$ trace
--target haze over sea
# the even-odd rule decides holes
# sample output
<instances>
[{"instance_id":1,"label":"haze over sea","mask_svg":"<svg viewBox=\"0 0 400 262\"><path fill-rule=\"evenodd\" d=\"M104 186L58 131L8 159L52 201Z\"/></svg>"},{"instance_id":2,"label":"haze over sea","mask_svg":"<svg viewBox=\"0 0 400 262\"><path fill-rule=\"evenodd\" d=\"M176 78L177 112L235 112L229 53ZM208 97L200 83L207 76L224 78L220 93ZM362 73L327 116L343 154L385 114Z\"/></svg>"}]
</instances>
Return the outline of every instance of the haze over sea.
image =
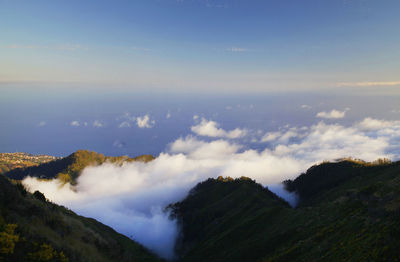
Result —
<instances>
[{"instance_id":1,"label":"haze over sea","mask_svg":"<svg viewBox=\"0 0 400 262\"><path fill-rule=\"evenodd\" d=\"M143 154L151 154L155 156L166 150L168 144L181 137L196 134L191 131L191 126L195 126L203 118L209 121L216 121L221 129L232 130L236 128L247 129L247 135L238 138L247 148L262 149L270 145L261 139L267 132L275 132L295 127L299 128L314 125L322 121L331 124L335 123L347 126L368 117L377 119L400 120L400 95L368 93L368 91L362 94L337 92L294 92L289 94L276 92L257 94L200 94L148 92L129 92L122 90L87 88L64 88L20 86L9 85L1 88L0 118L2 129L0 144L3 152L26 152L34 154L46 154L58 156L65 156L79 149L86 149L114 156L124 155L135 156ZM321 112L331 112L333 110L343 113L329 118L316 115ZM138 118L145 120L146 115L149 119L143 126L138 126Z\"/></svg>"}]
</instances>

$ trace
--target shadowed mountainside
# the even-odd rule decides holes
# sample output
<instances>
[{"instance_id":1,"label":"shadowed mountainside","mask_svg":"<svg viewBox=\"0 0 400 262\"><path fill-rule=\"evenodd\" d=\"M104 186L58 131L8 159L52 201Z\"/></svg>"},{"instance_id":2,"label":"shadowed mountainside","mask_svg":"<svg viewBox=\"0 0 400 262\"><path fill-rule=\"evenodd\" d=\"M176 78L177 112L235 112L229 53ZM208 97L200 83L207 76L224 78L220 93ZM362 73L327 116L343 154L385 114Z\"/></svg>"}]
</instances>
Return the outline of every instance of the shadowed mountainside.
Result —
<instances>
[{"instance_id":1,"label":"shadowed mountainside","mask_svg":"<svg viewBox=\"0 0 400 262\"><path fill-rule=\"evenodd\" d=\"M330 190L351 179L357 177L361 177L368 174L380 171L388 167L390 168L392 163L389 159L379 159L373 162L365 162L361 160L348 159L344 159L338 162L327 162L310 167L307 171L296 178L297 179L284 181L284 184L287 190L291 192L295 191L300 196L300 205L304 204L313 199L320 194Z\"/></svg>"},{"instance_id":2,"label":"shadowed mountainside","mask_svg":"<svg viewBox=\"0 0 400 262\"><path fill-rule=\"evenodd\" d=\"M0 175L0 261L150 261L160 261L157 257L139 244L91 218L82 217L67 209L47 201L44 195L37 191L33 194L26 191L21 184L17 183L13 185L4 177Z\"/></svg>"},{"instance_id":3,"label":"shadowed mountainside","mask_svg":"<svg viewBox=\"0 0 400 262\"><path fill-rule=\"evenodd\" d=\"M177 251L185 260L204 261L215 258L215 255L222 251L230 254L222 256L228 260L233 259L241 260L245 258L238 253L244 250L248 254L247 259L254 259L251 251L254 246L251 240L251 236L259 229L260 224L248 225L245 221L256 214L263 214L267 216L275 217L277 213L290 210L289 205L270 191L248 178L243 177L239 179L225 178L220 177L217 179L209 179L199 184L191 190L189 194L184 201L170 205L168 208L172 210L172 216L177 217L180 224L182 233L177 242ZM235 239L243 239L239 248L230 241ZM223 240L215 243L215 238Z\"/></svg>"},{"instance_id":4,"label":"shadowed mountainside","mask_svg":"<svg viewBox=\"0 0 400 262\"><path fill-rule=\"evenodd\" d=\"M260 185L249 179L210 179L196 186L183 201L170 205L173 214L178 220L182 230L176 249L182 261L394 261L398 261L400 254L398 247L400 243L400 162L374 164L351 161L342 161L337 163L325 163L311 168L295 180L286 182L293 190L298 192L302 202L298 208L292 209Z\"/></svg>"}]
</instances>

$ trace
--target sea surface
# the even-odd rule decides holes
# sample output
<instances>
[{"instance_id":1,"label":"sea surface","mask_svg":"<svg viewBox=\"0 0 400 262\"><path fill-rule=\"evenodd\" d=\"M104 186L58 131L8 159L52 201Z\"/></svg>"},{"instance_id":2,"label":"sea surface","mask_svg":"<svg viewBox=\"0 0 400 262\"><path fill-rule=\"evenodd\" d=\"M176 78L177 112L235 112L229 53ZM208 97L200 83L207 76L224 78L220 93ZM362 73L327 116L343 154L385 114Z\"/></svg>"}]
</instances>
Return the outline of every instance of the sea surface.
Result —
<instances>
[{"instance_id":1,"label":"sea surface","mask_svg":"<svg viewBox=\"0 0 400 262\"><path fill-rule=\"evenodd\" d=\"M66 86L15 85L10 84L0 87L0 152L25 152L35 154L45 154L57 156L66 156L79 149L87 149L113 156L124 155L135 156L143 154L157 155L168 149L169 144L179 138L194 134L190 129L203 118L217 123L218 127L228 131L236 128L247 129L252 136L247 136L239 141L248 148L262 149L266 146L255 139L265 133L278 131L283 128L309 126L323 121L329 124L335 123L346 126L368 117L377 119L400 120L400 95L383 95L363 93L364 92L345 94L338 92L280 92L257 94L232 94L228 93L204 94L185 92L140 92L110 87L105 88ZM316 117L319 112L330 112L332 109L346 113L342 118L330 119ZM139 127L137 123L138 116L143 118L148 115L147 127Z\"/></svg>"}]
</instances>

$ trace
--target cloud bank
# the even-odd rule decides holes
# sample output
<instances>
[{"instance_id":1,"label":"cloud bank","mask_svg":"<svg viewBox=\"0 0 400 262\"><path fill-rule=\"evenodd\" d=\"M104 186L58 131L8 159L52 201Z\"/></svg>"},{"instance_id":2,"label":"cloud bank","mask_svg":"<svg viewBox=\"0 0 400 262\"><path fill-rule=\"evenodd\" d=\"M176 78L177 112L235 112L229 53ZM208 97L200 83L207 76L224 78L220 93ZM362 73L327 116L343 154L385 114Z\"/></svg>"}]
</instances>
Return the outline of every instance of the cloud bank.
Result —
<instances>
[{"instance_id":1,"label":"cloud bank","mask_svg":"<svg viewBox=\"0 0 400 262\"><path fill-rule=\"evenodd\" d=\"M168 214L162 212L166 205L183 199L189 190L199 182L211 177L226 176L236 177L247 176L266 186L292 204L296 202L296 196L283 190L280 182L286 179L293 179L313 164L326 160L332 160L349 156L370 161L380 158L400 159L400 122L366 118L350 126L320 122L309 127L293 128L266 134L265 139L268 143L263 150L252 149L243 144L227 139L229 132L219 129L216 122L209 124L210 121L202 120L198 128L194 128L193 133L202 135L212 130L211 134L219 134L215 140L207 141L192 135L179 138L168 145L165 151L154 160L148 163L134 162L118 166L108 163L95 167L87 167L78 179L76 186L62 185L58 180L42 181L32 178L26 178L23 182L31 191L38 190L44 193L50 200L68 207L80 214L92 217L131 237L166 258L173 258L173 247L178 231L176 221L168 219ZM202 129L205 125L207 132Z\"/></svg>"},{"instance_id":2,"label":"cloud bank","mask_svg":"<svg viewBox=\"0 0 400 262\"><path fill-rule=\"evenodd\" d=\"M342 82L335 84L339 87L363 87L380 86L395 86L400 85L400 81L366 81L364 82Z\"/></svg>"}]
</instances>

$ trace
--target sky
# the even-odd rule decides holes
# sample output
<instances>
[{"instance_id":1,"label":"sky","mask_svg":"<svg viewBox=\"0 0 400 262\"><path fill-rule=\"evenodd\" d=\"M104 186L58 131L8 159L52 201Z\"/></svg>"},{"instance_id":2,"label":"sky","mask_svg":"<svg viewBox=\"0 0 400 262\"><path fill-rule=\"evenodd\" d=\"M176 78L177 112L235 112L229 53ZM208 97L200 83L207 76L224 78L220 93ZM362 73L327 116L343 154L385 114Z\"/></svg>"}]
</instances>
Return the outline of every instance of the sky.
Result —
<instances>
[{"instance_id":1,"label":"sky","mask_svg":"<svg viewBox=\"0 0 400 262\"><path fill-rule=\"evenodd\" d=\"M293 1L283 0L149 0L123 1L90 0L86 1L0 0L0 85L13 83L58 85L68 83L71 87L93 86L97 88L120 88L132 90L162 91L171 90L190 92L256 92L306 90L327 90L353 88L362 92L363 88L389 89L397 93L400 85L400 28L400 1L350 0L322 1L318 0Z\"/></svg>"}]
</instances>

